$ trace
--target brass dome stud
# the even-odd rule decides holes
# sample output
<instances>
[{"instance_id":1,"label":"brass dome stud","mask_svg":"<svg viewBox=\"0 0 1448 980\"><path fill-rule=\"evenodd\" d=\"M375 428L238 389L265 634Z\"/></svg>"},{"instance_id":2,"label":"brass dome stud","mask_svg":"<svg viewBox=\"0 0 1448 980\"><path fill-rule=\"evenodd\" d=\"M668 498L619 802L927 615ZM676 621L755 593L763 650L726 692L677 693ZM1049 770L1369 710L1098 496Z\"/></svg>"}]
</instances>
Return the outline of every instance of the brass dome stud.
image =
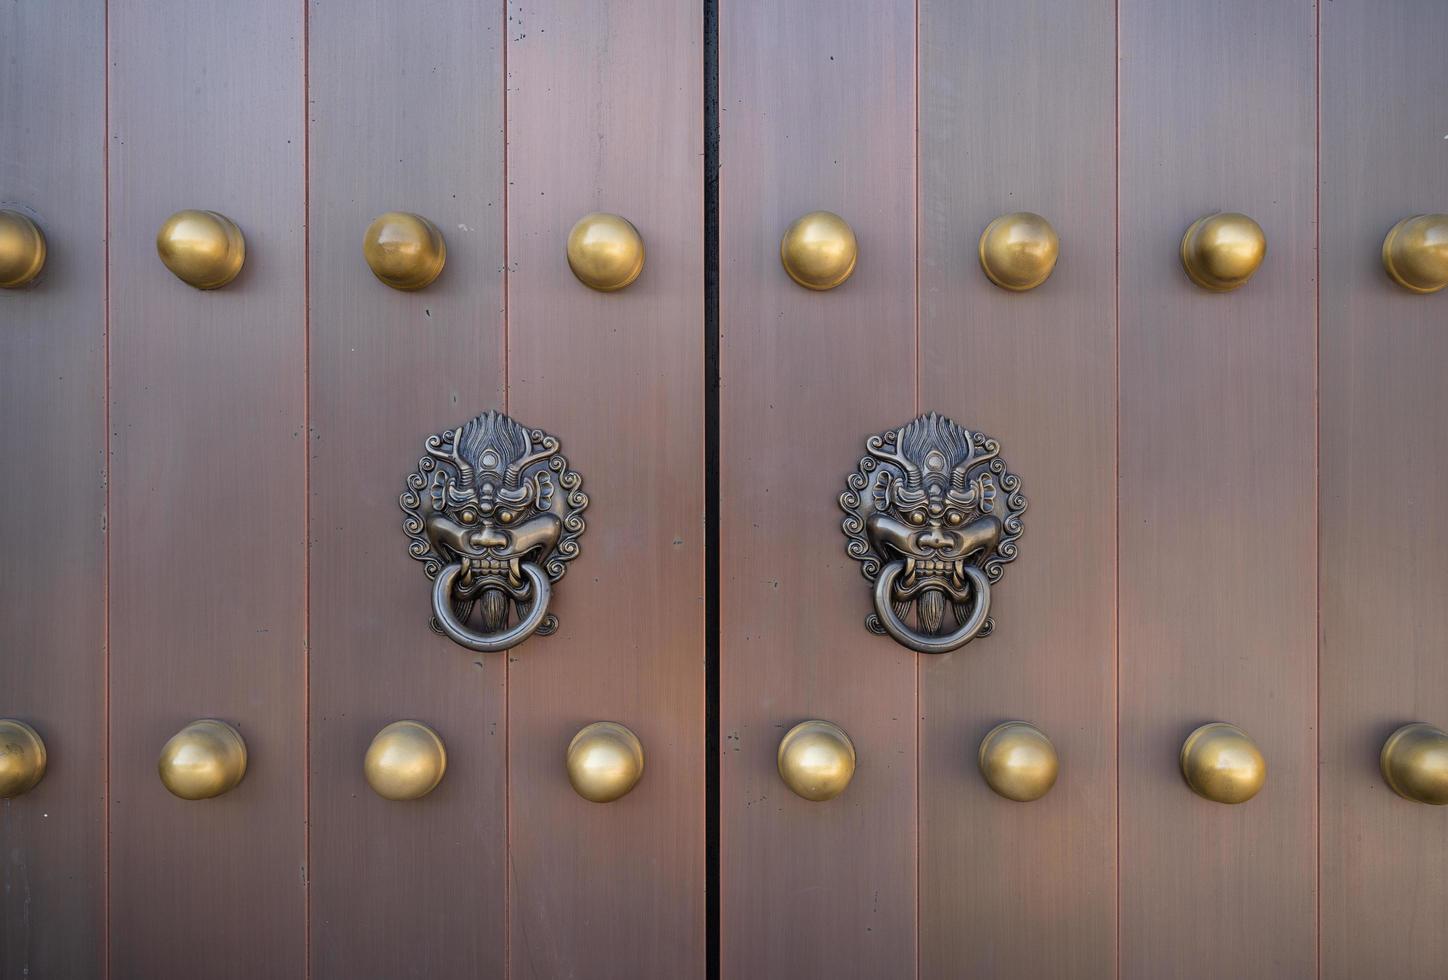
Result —
<instances>
[{"instance_id":1,"label":"brass dome stud","mask_svg":"<svg viewBox=\"0 0 1448 980\"><path fill-rule=\"evenodd\" d=\"M1407 800L1432 805L1448 805L1448 733L1434 726L1419 722L1401 726L1386 740L1380 754L1380 767L1385 781L1397 794Z\"/></svg>"},{"instance_id":2,"label":"brass dome stud","mask_svg":"<svg viewBox=\"0 0 1448 980\"><path fill-rule=\"evenodd\" d=\"M1180 767L1188 786L1198 795L1210 801L1226 804L1244 803L1254 797L1264 785L1266 774L1265 759L1254 741L1240 729L1227 723L1216 722L1203 725L1192 732L1183 743L1180 755Z\"/></svg>"},{"instance_id":3,"label":"brass dome stud","mask_svg":"<svg viewBox=\"0 0 1448 980\"><path fill-rule=\"evenodd\" d=\"M569 265L577 279L590 288L604 292L618 291L632 284L642 272L645 260L645 249L642 237L633 224L620 215L602 212L595 212L583 216L573 227L567 239L566 252Z\"/></svg>"},{"instance_id":4,"label":"brass dome stud","mask_svg":"<svg viewBox=\"0 0 1448 980\"><path fill-rule=\"evenodd\" d=\"M410 212L390 211L377 216L364 233L363 250L365 259L376 278L389 287L403 291L420 290L433 282L442 271L446 260L446 244L441 231L428 219Z\"/></svg>"},{"instance_id":5,"label":"brass dome stud","mask_svg":"<svg viewBox=\"0 0 1448 980\"><path fill-rule=\"evenodd\" d=\"M978 762L981 773L992 790L1004 798L1018 802L1029 802L1042 798L1054 786L1059 772L1059 760L1054 745L1044 733L1034 726L1022 721L1008 721L993 728L984 738L979 747Z\"/></svg>"},{"instance_id":6,"label":"brass dome stud","mask_svg":"<svg viewBox=\"0 0 1448 980\"><path fill-rule=\"evenodd\" d=\"M1382 248L1382 260L1386 272L1395 282L1404 288L1419 294L1431 294L1448 286L1448 214L1436 213L1418 215L1400 220L1386 235Z\"/></svg>"},{"instance_id":7,"label":"brass dome stud","mask_svg":"<svg viewBox=\"0 0 1448 980\"><path fill-rule=\"evenodd\" d=\"M158 763L158 772L163 783L172 794L184 800L197 800L213 798L228 792L241 782L246 772L247 752L244 740L232 726L216 719L202 719L190 723L170 738L163 748Z\"/></svg>"},{"instance_id":8,"label":"brass dome stud","mask_svg":"<svg viewBox=\"0 0 1448 980\"><path fill-rule=\"evenodd\" d=\"M979 241L979 259L982 270L991 281L1002 288L1013 291L1028 291L1040 285L1052 274L1059 257L1059 237L1049 221L1033 212L1015 212L997 217L983 231Z\"/></svg>"},{"instance_id":9,"label":"brass dome stud","mask_svg":"<svg viewBox=\"0 0 1448 980\"><path fill-rule=\"evenodd\" d=\"M1182 264L1189 278L1199 286L1210 291L1221 292L1234 290L1245 284L1261 266L1266 254L1266 238L1261 226L1247 215L1233 212L1221 212L1201 217L1187 229L1181 241L1180 251Z\"/></svg>"},{"instance_id":10,"label":"brass dome stud","mask_svg":"<svg viewBox=\"0 0 1448 980\"><path fill-rule=\"evenodd\" d=\"M446 752L444 743L433 729L417 721L405 720L391 723L380 730L373 739L364 757L364 775L371 788L384 799L395 801L415 800L426 796L438 786L446 771Z\"/></svg>"},{"instance_id":11,"label":"brass dome stud","mask_svg":"<svg viewBox=\"0 0 1448 980\"><path fill-rule=\"evenodd\" d=\"M858 245L852 227L837 214L827 211L814 211L801 216L790 225L781 240L780 256L783 267L793 281L806 288L818 291L830 290L842 284L852 275L858 259Z\"/></svg>"},{"instance_id":12,"label":"brass dome stud","mask_svg":"<svg viewBox=\"0 0 1448 980\"><path fill-rule=\"evenodd\" d=\"M240 272L245 260L245 239L240 229L229 217L213 211L187 209L175 213L164 222L157 234L156 247L163 264L182 281L200 290L210 290L220 288L232 282Z\"/></svg>"},{"instance_id":13,"label":"brass dome stud","mask_svg":"<svg viewBox=\"0 0 1448 980\"><path fill-rule=\"evenodd\" d=\"M856 767L856 751L847 733L837 725L823 720L807 720L796 725L785 734L778 747L777 764L780 777L796 795L813 802L827 801L841 794L852 780Z\"/></svg>"},{"instance_id":14,"label":"brass dome stud","mask_svg":"<svg viewBox=\"0 0 1448 980\"><path fill-rule=\"evenodd\" d=\"M604 803L615 801L630 792L641 779L644 769L644 757L641 742L631 730L616 722L601 721L587 725L577 733L571 741L566 754L566 770L571 784L578 795L591 802Z\"/></svg>"},{"instance_id":15,"label":"brass dome stud","mask_svg":"<svg viewBox=\"0 0 1448 980\"><path fill-rule=\"evenodd\" d=\"M47 755L44 743L37 731L27 724L15 719L0 719L0 799L10 799L27 793L40 782L46 771Z\"/></svg>"},{"instance_id":16,"label":"brass dome stud","mask_svg":"<svg viewBox=\"0 0 1448 980\"><path fill-rule=\"evenodd\" d=\"M15 210L0 210L0 288L9 289L22 288L35 280L43 269L47 255L47 244L43 232L29 217Z\"/></svg>"}]
</instances>

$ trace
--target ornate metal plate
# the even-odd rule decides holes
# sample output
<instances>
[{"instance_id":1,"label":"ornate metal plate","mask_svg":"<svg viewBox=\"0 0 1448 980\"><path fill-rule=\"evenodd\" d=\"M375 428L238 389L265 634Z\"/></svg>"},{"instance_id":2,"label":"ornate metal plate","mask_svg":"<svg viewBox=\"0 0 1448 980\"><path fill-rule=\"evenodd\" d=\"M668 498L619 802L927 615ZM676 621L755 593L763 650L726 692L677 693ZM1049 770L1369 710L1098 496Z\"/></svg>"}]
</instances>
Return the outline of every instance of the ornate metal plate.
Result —
<instances>
[{"instance_id":1,"label":"ornate metal plate","mask_svg":"<svg viewBox=\"0 0 1448 980\"><path fill-rule=\"evenodd\" d=\"M947 418L931 412L899 428L866 438L866 450L841 497L848 554L859 561L864 575L874 585L875 611L865 619L867 628L922 653L947 653L991 632L994 624L989 615L991 587L1001 579L1005 565L1015 559L1026 503L1018 476L1007 471L998 442L978 432L973 433Z\"/></svg>"},{"instance_id":2,"label":"ornate metal plate","mask_svg":"<svg viewBox=\"0 0 1448 980\"><path fill-rule=\"evenodd\" d=\"M432 628L479 653L506 650L535 633L546 635L556 631L557 619L547 611L552 585L562 578L569 562L578 556L588 498L581 490L581 476L570 468L557 438L537 428L531 429L496 411L489 411L458 428L427 437L423 456L400 498L411 557L421 561L426 575L434 583ZM471 624L475 619L483 629L480 634Z\"/></svg>"}]
</instances>

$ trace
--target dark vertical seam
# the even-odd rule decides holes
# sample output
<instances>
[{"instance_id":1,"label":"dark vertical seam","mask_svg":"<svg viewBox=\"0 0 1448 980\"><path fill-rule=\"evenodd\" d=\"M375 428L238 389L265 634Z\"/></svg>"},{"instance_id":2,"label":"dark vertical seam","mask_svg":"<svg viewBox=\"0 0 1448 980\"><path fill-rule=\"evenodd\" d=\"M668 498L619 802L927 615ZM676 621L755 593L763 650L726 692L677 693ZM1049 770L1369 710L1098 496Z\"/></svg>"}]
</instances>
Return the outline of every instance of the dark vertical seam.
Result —
<instances>
[{"instance_id":1,"label":"dark vertical seam","mask_svg":"<svg viewBox=\"0 0 1448 980\"><path fill-rule=\"evenodd\" d=\"M311 657L311 604L312 594L311 565L312 547L311 524L311 464L312 427L311 423L310 244L310 45L308 1L302 0L302 97L303 119L302 148L303 155L304 327L303 393L304 531L303 704L304 781L303 786L304 871L303 882L304 916L304 974L309 980L312 975L312 824Z\"/></svg>"},{"instance_id":2,"label":"dark vertical seam","mask_svg":"<svg viewBox=\"0 0 1448 980\"><path fill-rule=\"evenodd\" d=\"M104 299L103 434L103 467L104 499L102 524L103 542L103 563L102 682L103 686L102 733L102 819L102 976L110 978L110 797L111 746L110 733L110 665L111 497L111 310L110 241L111 237L110 178L110 5L106 0L103 16L103 126L103 222Z\"/></svg>"},{"instance_id":3,"label":"dark vertical seam","mask_svg":"<svg viewBox=\"0 0 1448 980\"><path fill-rule=\"evenodd\" d=\"M706 968L707 980L718 980L721 970L720 874L720 761L719 757L721 612L720 578L720 282L719 229L719 103L718 0L703 0L704 224L705 476L705 723Z\"/></svg>"}]
</instances>

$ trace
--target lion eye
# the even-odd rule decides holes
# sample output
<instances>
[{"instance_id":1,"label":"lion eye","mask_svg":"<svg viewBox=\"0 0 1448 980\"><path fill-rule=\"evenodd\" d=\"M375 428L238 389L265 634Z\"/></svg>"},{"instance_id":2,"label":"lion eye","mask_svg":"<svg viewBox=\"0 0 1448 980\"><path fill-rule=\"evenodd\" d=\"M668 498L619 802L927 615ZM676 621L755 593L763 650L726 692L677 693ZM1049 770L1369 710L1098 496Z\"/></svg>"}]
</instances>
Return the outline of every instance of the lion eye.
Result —
<instances>
[{"instance_id":1,"label":"lion eye","mask_svg":"<svg viewBox=\"0 0 1448 980\"><path fill-rule=\"evenodd\" d=\"M459 516L461 520L464 524L471 524L475 522L477 518L476 512L470 509L461 512Z\"/></svg>"},{"instance_id":2,"label":"lion eye","mask_svg":"<svg viewBox=\"0 0 1448 980\"><path fill-rule=\"evenodd\" d=\"M926 514L922 511L913 511L908 515L908 519L911 524L919 526L924 524L926 520Z\"/></svg>"},{"instance_id":3,"label":"lion eye","mask_svg":"<svg viewBox=\"0 0 1448 980\"><path fill-rule=\"evenodd\" d=\"M947 522L953 526L957 526L961 524L963 520L963 516L961 512L952 510L947 515Z\"/></svg>"},{"instance_id":4,"label":"lion eye","mask_svg":"<svg viewBox=\"0 0 1448 980\"><path fill-rule=\"evenodd\" d=\"M508 510L503 510L498 513L498 520L503 523L511 523L516 515L513 512Z\"/></svg>"}]
</instances>

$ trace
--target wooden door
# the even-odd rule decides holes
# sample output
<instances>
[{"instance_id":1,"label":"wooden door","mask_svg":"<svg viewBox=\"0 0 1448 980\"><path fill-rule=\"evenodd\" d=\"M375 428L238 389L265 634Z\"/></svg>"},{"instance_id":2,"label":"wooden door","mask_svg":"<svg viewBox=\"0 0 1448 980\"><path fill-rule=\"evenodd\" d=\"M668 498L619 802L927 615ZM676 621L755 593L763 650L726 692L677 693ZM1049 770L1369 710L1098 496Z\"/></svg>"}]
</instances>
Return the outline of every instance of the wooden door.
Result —
<instances>
[{"instance_id":1,"label":"wooden door","mask_svg":"<svg viewBox=\"0 0 1448 980\"><path fill-rule=\"evenodd\" d=\"M0 803L0 975L67 977L684 977L705 975L703 114L702 7L661 2L573 5L122 2L8 9L0 18L1 207L18 208L45 228L51 259L37 285L3 295L4 475L13 506L3 516L0 715L32 723L49 743L49 773L32 793ZM553 598L560 629L506 653L472 654L428 628L430 583L409 550L398 500L428 438L492 408L558 435L591 500L579 556ZM157 780L157 755L172 732L201 717L230 723L247 743L246 777L219 798L183 802ZM245 267L226 287L201 292L173 276L157 258L156 229L180 208L209 208L233 218L246 237ZM435 791L414 802L383 800L364 780L363 757L381 727L406 718L431 726L447 746L447 772ZM448 253L441 277L419 292L389 290L363 261L363 232L384 211L418 212L440 228ZM647 774L628 796L603 806L573 793L563 763L571 736L599 719L628 725L642 741ZM626 292L593 292L572 275L563 248L573 222L593 210L626 215L647 243L646 271Z\"/></svg>"},{"instance_id":2,"label":"wooden door","mask_svg":"<svg viewBox=\"0 0 1448 980\"><path fill-rule=\"evenodd\" d=\"M1448 969L1433 917L1441 905L1442 812L1392 795L1377 766L1384 739L1405 721L1448 721L1434 599L1447 580L1434 543L1442 495L1434 419L1444 408L1441 297L1409 295L1383 274L1382 237L1399 217L1444 209L1443 127L1431 123L1441 16L1427 4L944 3L916 6L726 3L720 25L721 514L721 976L1205 977L1434 976ZM870 603L833 506L868 437L934 410L998 438L1029 502L1019 554L992 595L995 632L951 654L918 655L860 625ZM1267 259L1247 285L1221 294L1200 289L1184 274L1179 242L1193 220L1220 210L1250 213L1266 232ZM1191 793L1178 760L1185 736L1213 720L1241 726L1266 756L1266 787L1246 804L1222 805ZM775 771L780 735L803 718L829 719L851 735L858 765L846 791L823 803L793 796ZM1025 720L1050 735L1061 765L1054 789L1030 804L995 796L976 767L981 737L1004 720ZM979 268L977 237L998 214L1042 213L1059 233L1060 259L1046 283L1019 293L996 288ZM802 290L777 266L773 246L797 216L818 208L844 216L859 242L854 275L825 293ZM1388 494L1399 534L1366 517Z\"/></svg>"},{"instance_id":3,"label":"wooden door","mask_svg":"<svg viewBox=\"0 0 1448 980\"><path fill-rule=\"evenodd\" d=\"M0 208L45 230L48 258L37 281L0 296L0 716L35 727L48 747L45 777L0 805L0 977L620 977L1406 977L1448 976L1446 811L1395 795L1379 767L1384 740L1410 721L1448 727L1443 611L1445 293L1414 296L1383 273L1382 240L1400 218L1448 210L1445 8L1434 0L1017 3L709 0L251 2L63 1L0 11ZM579 554L552 595L559 629L503 652L473 653L429 628L431 583L411 553L397 501L429 438L493 408L557 436L589 499ZM842 527L841 495L873 436L934 411L998 440L1026 501L1018 553L991 588L992 632L951 653L923 655L866 628L871 592ZM157 258L156 229L183 207L229 215L247 241L242 273L222 289L194 290ZM178 800L157 777L168 736L203 717L231 724L248 746L245 778L215 799ZM1239 725L1267 760L1262 791L1234 806L1195 796L1180 771L1183 739L1214 720ZM1205 291L1183 272L1180 241L1194 220L1220 210L1250 214L1268 242L1262 265L1240 289ZM596 720L627 725L643 745L644 778L613 803L587 802L570 787L564 755L574 734ZM447 746L443 780L420 800L382 799L362 763L379 730L403 719L429 725ZM367 267L363 232L389 210L425 216L447 243L442 274L413 292L389 288ZM1008 720L1035 725L1055 746L1056 784L1030 803L993 793L976 760L983 736ZM1059 238L1059 261L1034 289L1004 290L982 273L978 238L995 217L1042 214ZM644 272L625 289L593 291L571 272L564 241L588 212L623 215L645 242ZM854 776L834 799L805 800L780 777L780 738L810 718L836 723L854 744ZM850 224L859 256L842 285L805 290L781 268L781 238L795 218L820 209Z\"/></svg>"}]
</instances>

